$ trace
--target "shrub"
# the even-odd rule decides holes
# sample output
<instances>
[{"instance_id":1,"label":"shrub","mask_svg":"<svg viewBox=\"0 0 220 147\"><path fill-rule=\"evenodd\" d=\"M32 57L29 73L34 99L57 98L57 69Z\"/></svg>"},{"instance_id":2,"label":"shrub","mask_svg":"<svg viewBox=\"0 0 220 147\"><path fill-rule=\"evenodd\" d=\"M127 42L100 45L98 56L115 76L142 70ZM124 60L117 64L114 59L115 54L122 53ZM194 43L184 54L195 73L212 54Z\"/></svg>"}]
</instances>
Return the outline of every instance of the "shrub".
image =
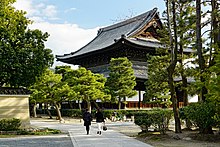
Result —
<instances>
[{"instance_id":1,"label":"shrub","mask_svg":"<svg viewBox=\"0 0 220 147\"><path fill-rule=\"evenodd\" d=\"M153 122L152 126L153 125L156 129L157 127L159 132L160 131L161 134L165 134L165 133L168 128L169 122L172 116L173 112L171 110L165 109L156 109L152 111L150 111Z\"/></svg>"},{"instance_id":2,"label":"shrub","mask_svg":"<svg viewBox=\"0 0 220 147\"><path fill-rule=\"evenodd\" d=\"M105 110L104 109L103 114L105 118L109 118L109 120L112 116L114 112L113 110Z\"/></svg>"},{"instance_id":3,"label":"shrub","mask_svg":"<svg viewBox=\"0 0 220 147\"><path fill-rule=\"evenodd\" d=\"M61 112L62 116L75 117L79 118L82 117L82 111L78 109L61 109Z\"/></svg>"},{"instance_id":4,"label":"shrub","mask_svg":"<svg viewBox=\"0 0 220 147\"><path fill-rule=\"evenodd\" d=\"M14 131L19 130L21 125L21 121L19 119L13 118L11 119L4 119L0 120L0 130L3 131Z\"/></svg>"},{"instance_id":5,"label":"shrub","mask_svg":"<svg viewBox=\"0 0 220 147\"><path fill-rule=\"evenodd\" d=\"M136 113L134 113L135 119L135 124L141 126L142 130L147 132L149 127L152 126L154 126L155 129L159 129L157 130L161 132L159 133L165 134L165 131L168 129L169 121L170 120L172 116L172 111L170 110L160 109L156 109L154 110L142 111L142 112L140 111Z\"/></svg>"},{"instance_id":6,"label":"shrub","mask_svg":"<svg viewBox=\"0 0 220 147\"><path fill-rule=\"evenodd\" d=\"M199 127L200 134L201 133L212 133L212 130L210 130L210 126L211 127L215 125L215 121L214 117L216 113L216 109L214 104L205 102L203 103L197 103L191 104L188 106L184 108L184 111L185 117L192 121L195 125Z\"/></svg>"},{"instance_id":7,"label":"shrub","mask_svg":"<svg viewBox=\"0 0 220 147\"><path fill-rule=\"evenodd\" d=\"M134 114L135 120L134 122L135 124L140 126L142 130L142 132L148 132L148 129L152 124L153 123L152 118L147 111L142 111L144 112L138 112Z\"/></svg>"}]
</instances>

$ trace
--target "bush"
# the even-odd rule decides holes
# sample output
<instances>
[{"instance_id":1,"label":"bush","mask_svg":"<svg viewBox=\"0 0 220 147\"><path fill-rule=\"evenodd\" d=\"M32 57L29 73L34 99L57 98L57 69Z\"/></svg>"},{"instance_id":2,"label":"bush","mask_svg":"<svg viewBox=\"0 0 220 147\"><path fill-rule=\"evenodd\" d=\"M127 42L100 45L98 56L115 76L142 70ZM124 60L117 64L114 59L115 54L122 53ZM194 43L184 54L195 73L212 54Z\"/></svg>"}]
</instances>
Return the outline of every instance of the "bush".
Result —
<instances>
[{"instance_id":1,"label":"bush","mask_svg":"<svg viewBox=\"0 0 220 147\"><path fill-rule=\"evenodd\" d=\"M19 119L13 118L11 119L4 119L0 120L0 130L3 131L14 131L19 130L21 125L21 121Z\"/></svg>"},{"instance_id":2,"label":"bush","mask_svg":"<svg viewBox=\"0 0 220 147\"><path fill-rule=\"evenodd\" d=\"M205 102L203 103L197 103L191 104L183 109L184 110L184 114L186 118L187 118L197 126L199 127L200 134L201 133L212 133L212 130L209 129L215 126L215 121L214 117L216 113L216 109L214 104Z\"/></svg>"},{"instance_id":3,"label":"bush","mask_svg":"<svg viewBox=\"0 0 220 147\"><path fill-rule=\"evenodd\" d=\"M61 112L62 116L74 117L78 118L82 117L82 111L78 109L61 109Z\"/></svg>"},{"instance_id":4,"label":"bush","mask_svg":"<svg viewBox=\"0 0 220 147\"><path fill-rule=\"evenodd\" d=\"M169 121L170 120L172 116L172 111L170 110L160 109L156 109L154 110L150 110L141 112L141 111L134 113L135 119L135 124L141 126L142 130L147 132L149 127L152 126L154 126L155 129L159 129L158 130L161 134L165 134L166 130L168 129Z\"/></svg>"},{"instance_id":5,"label":"bush","mask_svg":"<svg viewBox=\"0 0 220 147\"><path fill-rule=\"evenodd\" d=\"M105 118L109 118L110 119L111 118L114 111L112 110L105 110L104 109L103 114Z\"/></svg>"},{"instance_id":6,"label":"bush","mask_svg":"<svg viewBox=\"0 0 220 147\"><path fill-rule=\"evenodd\" d=\"M142 132L148 132L148 129L152 124L153 123L152 118L147 111L142 111L144 112L138 112L134 114L135 120L134 122L135 124L140 126L142 130Z\"/></svg>"}]
</instances>

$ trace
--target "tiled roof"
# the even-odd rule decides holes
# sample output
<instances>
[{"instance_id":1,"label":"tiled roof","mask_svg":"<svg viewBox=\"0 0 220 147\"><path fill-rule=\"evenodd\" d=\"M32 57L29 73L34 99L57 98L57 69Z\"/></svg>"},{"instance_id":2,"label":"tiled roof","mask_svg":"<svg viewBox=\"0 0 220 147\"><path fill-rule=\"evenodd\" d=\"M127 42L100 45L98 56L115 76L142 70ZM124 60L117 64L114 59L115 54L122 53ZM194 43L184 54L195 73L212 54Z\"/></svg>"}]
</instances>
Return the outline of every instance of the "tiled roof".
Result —
<instances>
[{"instance_id":1,"label":"tiled roof","mask_svg":"<svg viewBox=\"0 0 220 147\"><path fill-rule=\"evenodd\" d=\"M57 55L56 58L61 61L66 59L78 56L92 52L101 50L108 47L112 45L123 36L125 36L125 39L127 39L134 34L142 29L146 24L152 20L157 13L157 8L155 8L147 12L132 18L126 20L116 24L103 28L102 28L99 30L97 35L93 40L83 47L75 52L73 52L69 54L61 55ZM135 41L137 42L133 41L133 43L141 43L137 41ZM147 44L143 44L141 45L145 45Z\"/></svg>"},{"instance_id":2,"label":"tiled roof","mask_svg":"<svg viewBox=\"0 0 220 147\"><path fill-rule=\"evenodd\" d=\"M9 95L27 95L31 94L31 91L28 90L24 88L15 88L5 87L1 87L0 90L0 94Z\"/></svg>"}]
</instances>

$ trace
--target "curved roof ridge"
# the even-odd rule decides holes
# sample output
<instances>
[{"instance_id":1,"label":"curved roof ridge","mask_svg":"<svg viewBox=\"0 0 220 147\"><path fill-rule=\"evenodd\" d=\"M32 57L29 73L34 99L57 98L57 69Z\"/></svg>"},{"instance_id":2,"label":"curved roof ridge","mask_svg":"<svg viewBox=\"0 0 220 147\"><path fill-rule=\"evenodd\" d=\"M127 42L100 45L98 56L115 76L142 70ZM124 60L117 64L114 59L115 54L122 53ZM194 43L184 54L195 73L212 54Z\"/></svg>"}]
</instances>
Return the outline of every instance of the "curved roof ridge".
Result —
<instances>
[{"instance_id":1,"label":"curved roof ridge","mask_svg":"<svg viewBox=\"0 0 220 147\"><path fill-rule=\"evenodd\" d=\"M99 34L104 31L106 31L120 27L126 25L135 21L143 19L143 22L146 18L150 17L148 16L150 15L154 16L155 14L156 11L157 13L157 9L156 7L151 10L144 13L140 14L139 15L125 20L109 26L102 28L99 29L98 34Z\"/></svg>"},{"instance_id":2,"label":"curved roof ridge","mask_svg":"<svg viewBox=\"0 0 220 147\"><path fill-rule=\"evenodd\" d=\"M142 28L145 24L145 22L150 22L154 17L157 13L157 10L159 9L155 8L150 11L152 12L147 15L152 15L150 17L148 16L145 17L145 21L144 19L143 22L138 25L134 28L132 28L134 29L130 31L127 35L127 36L131 36L137 32L141 30L139 29L143 29ZM149 10L148 12L150 12Z\"/></svg>"},{"instance_id":3,"label":"curved roof ridge","mask_svg":"<svg viewBox=\"0 0 220 147\"><path fill-rule=\"evenodd\" d=\"M89 42L83 46L79 49L74 52L69 53L68 55L72 55L82 50L82 49L90 44L95 40L96 40L96 37L97 39L100 35L99 31L98 29L98 34Z\"/></svg>"}]
</instances>

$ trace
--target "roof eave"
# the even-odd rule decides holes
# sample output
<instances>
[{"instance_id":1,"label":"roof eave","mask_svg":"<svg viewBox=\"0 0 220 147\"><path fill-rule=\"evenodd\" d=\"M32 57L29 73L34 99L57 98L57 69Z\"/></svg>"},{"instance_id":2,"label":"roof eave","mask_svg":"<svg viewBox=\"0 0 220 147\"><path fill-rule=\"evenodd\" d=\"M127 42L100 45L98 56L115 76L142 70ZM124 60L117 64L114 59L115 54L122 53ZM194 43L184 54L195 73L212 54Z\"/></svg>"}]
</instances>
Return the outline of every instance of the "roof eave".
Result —
<instances>
[{"instance_id":1,"label":"roof eave","mask_svg":"<svg viewBox=\"0 0 220 147\"><path fill-rule=\"evenodd\" d=\"M150 17L150 19L147 17L146 16L144 21L142 21L142 23L127 34L127 37L129 37L133 36L137 33L145 26L148 21L148 23L156 16L154 15L158 15L157 10L157 8L155 8L151 11L153 11Z\"/></svg>"}]
</instances>

